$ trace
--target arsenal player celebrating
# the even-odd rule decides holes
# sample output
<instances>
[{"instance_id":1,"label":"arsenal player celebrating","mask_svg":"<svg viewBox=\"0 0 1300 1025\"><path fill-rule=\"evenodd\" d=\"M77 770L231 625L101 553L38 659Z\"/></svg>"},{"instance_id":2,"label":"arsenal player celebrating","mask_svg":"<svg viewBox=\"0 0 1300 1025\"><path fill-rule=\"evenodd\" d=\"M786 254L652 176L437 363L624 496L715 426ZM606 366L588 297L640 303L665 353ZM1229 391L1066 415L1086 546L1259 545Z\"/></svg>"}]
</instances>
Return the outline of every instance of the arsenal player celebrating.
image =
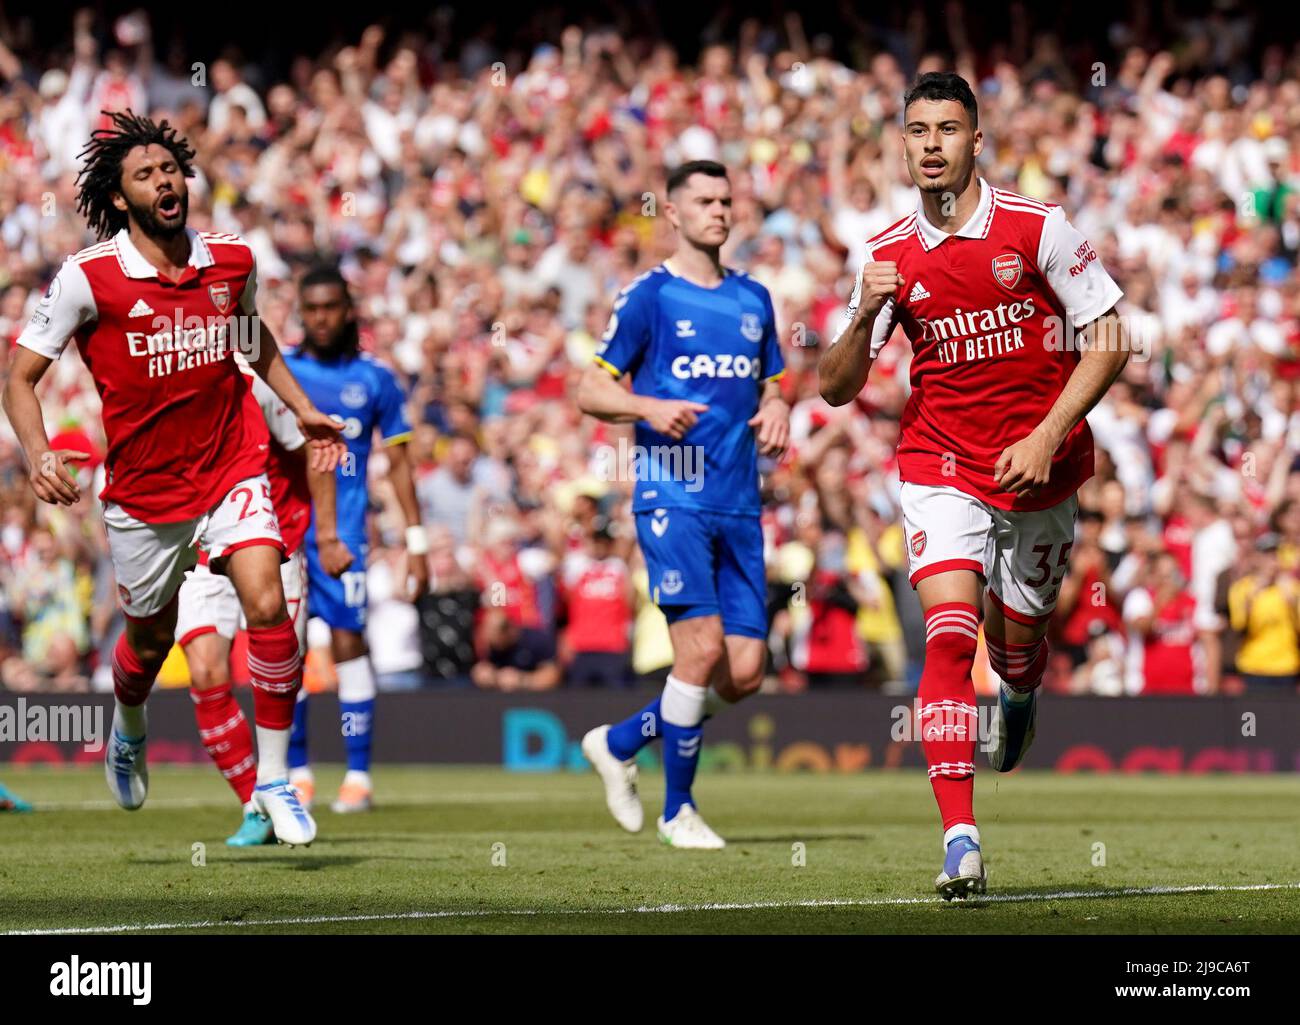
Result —
<instances>
[{"instance_id":1,"label":"arsenal player celebrating","mask_svg":"<svg viewBox=\"0 0 1300 1025\"><path fill-rule=\"evenodd\" d=\"M229 665L233 641L242 619L238 594L229 578L210 571L208 553L199 551L198 564L187 575L179 591L176 640L186 656L191 676L191 695L202 744L239 799L244 814L240 829L225 841L230 846L254 846L274 841L273 823L257 811L253 801L257 772L251 732L232 690ZM315 471L309 467L306 443L293 414L241 358L236 358L250 385L249 400L266 423L271 438L265 465L287 560L279 567L288 613L293 624L300 654L306 654L306 607L307 569L303 553L303 542L315 509L318 551L323 570L336 578L352 564L353 558L337 534L335 474ZM300 787L292 786L306 809Z\"/></svg>"},{"instance_id":2,"label":"arsenal player celebrating","mask_svg":"<svg viewBox=\"0 0 1300 1025\"><path fill-rule=\"evenodd\" d=\"M1093 472L1092 438L1084 418L1126 366L1127 348L1114 307L1122 294L1088 243L1056 207L993 188L975 174L982 143L974 95L959 75L924 74L905 97L903 140L908 168L921 193L917 210L872 239L837 341L819 362L821 393L833 406L851 402L864 386L873 361L899 325L912 343L911 394L902 419L898 457L911 582L923 606L927 629L926 658L918 695L923 746L944 829L945 863L935 885L946 900L985 890L986 876L973 809L973 763L977 721L971 673L982 606L989 660L1003 682L988 751L992 766L1006 773L1020 764L1033 738L1037 695L1049 651L1044 636L1073 543L1077 489Z\"/></svg>"},{"instance_id":3,"label":"arsenal player celebrating","mask_svg":"<svg viewBox=\"0 0 1300 1025\"><path fill-rule=\"evenodd\" d=\"M185 226L194 151L164 120L160 125L128 112L112 114L112 127L93 132L79 179L78 207L102 241L67 259L18 339L3 403L28 459L32 489L45 502L70 506L81 498L67 464L86 454L50 448L35 387L73 337L101 395L107 446L104 518L127 627L113 654L116 709L106 754L106 777L116 801L128 810L142 806L147 794L145 699L172 644L180 583L202 547L213 573L230 577L247 622L259 760L253 803L286 844L311 843L316 826L286 781L289 729L302 671L298 645L279 576L283 545L266 475L268 428L248 398L248 384L235 363L235 331L252 318L248 362L295 415L310 448L313 469L332 472L344 450L337 425L313 406L285 365L273 337L255 321L256 268L250 248L236 236L190 230Z\"/></svg>"}]
</instances>

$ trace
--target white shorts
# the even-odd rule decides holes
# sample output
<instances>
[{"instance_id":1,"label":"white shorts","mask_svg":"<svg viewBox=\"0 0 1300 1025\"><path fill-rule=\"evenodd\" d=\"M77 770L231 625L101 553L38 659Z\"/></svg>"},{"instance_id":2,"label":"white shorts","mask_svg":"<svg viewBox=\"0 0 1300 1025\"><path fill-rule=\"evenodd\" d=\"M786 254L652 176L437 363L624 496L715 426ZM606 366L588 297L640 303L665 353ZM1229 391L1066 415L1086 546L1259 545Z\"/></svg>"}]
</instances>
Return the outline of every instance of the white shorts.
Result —
<instances>
[{"instance_id":1,"label":"white shorts","mask_svg":"<svg viewBox=\"0 0 1300 1025\"><path fill-rule=\"evenodd\" d=\"M175 637L177 644L183 647L197 636L213 632L232 641L237 631L247 625L233 583L226 577L213 573L207 564L197 564L186 576L181 588ZM305 562L301 548L279 567L288 611L298 637L300 654L306 654L306 620L305 595L307 583Z\"/></svg>"},{"instance_id":2,"label":"white shorts","mask_svg":"<svg viewBox=\"0 0 1300 1025\"><path fill-rule=\"evenodd\" d=\"M970 569L984 576L994 600L1012 620L1033 624L1047 618L1055 607L1060 585L1068 571L1068 557L1073 544L1078 497L1072 496L1049 509L1013 512L996 508L954 487L902 483L901 502L912 587L925 577L949 570Z\"/></svg>"},{"instance_id":3,"label":"white shorts","mask_svg":"<svg viewBox=\"0 0 1300 1025\"><path fill-rule=\"evenodd\" d=\"M207 550L211 559L219 559L240 548L269 541L283 548L281 533L270 498L270 485L265 474L239 482L218 504L200 517L167 525L141 522L113 502L105 502L104 520L122 608L132 618L150 617L165 607L180 588L186 571L196 564L198 547Z\"/></svg>"}]
</instances>

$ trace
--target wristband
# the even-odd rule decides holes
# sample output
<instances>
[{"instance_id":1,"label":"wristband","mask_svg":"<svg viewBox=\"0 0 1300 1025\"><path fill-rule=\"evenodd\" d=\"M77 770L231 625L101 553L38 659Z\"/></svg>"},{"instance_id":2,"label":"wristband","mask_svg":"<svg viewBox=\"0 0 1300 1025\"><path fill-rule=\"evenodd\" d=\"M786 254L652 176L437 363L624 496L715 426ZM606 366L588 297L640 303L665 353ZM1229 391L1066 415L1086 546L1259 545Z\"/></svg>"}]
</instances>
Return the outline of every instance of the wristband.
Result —
<instances>
[{"instance_id":1,"label":"wristband","mask_svg":"<svg viewBox=\"0 0 1300 1025\"><path fill-rule=\"evenodd\" d=\"M427 534L423 526L417 524L406 529L405 537L408 554L415 555L424 555L428 553L429 547Z\"/></svg>"}]
</instances>

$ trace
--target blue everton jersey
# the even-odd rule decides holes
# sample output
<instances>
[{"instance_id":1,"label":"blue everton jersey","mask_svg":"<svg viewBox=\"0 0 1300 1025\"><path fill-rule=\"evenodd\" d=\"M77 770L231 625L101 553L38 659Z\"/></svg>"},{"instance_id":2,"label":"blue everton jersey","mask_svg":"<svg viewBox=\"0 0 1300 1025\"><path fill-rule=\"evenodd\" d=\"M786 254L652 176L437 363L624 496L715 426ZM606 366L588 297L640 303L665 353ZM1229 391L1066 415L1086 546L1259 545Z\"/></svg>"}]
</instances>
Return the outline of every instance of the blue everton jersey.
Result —
<instances>
[{"instance_id":1,"label":"blue everton jersey","mask_svg":"<svg viewBox=\"0 0 1300 1025\"><path fill-rule=\"evenodd\" d=\"M784 369L772 302L766 288L743 272L725 269L723 281L713 289L694 284L661 264L635 280L619 294L596 361L617 377L629 372L634 393L659 398L697 401L709 407L680 442L658 432L645 421L636 422L633 458L636 484L633 511L686 507L720 512L757 513L760 509L755 430L747 424L756 412L764 383L780 376Z\"/></svg>"},{"instance_id":2,"label":"blue everton jersey","mask_svg":"<svg viewBox=\"0 0 1300 1025\"><path fill-rule=\"evenodd\" d=\"M379 431L385 445L409 439L411 429L404 407L405 396L393 372L367 354L346 356L332 361L319 359L300 349L285 354L287 364L316 407L342 423L348 455L336 471L337 491L337 522L339 534L344 539L364 541L366 537L366 514L368 502L367 469L375 431ZM310 537L314 540L314 514Z\"/></svg>"}]
</instances>

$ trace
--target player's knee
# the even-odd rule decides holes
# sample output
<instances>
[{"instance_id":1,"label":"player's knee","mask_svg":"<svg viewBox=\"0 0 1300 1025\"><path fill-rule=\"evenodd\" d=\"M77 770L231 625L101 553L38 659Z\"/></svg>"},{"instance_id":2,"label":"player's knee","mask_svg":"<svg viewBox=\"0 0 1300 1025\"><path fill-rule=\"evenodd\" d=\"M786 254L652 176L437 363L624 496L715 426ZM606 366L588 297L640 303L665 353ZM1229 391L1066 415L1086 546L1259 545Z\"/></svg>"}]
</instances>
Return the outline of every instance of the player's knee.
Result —
<instances>
[{"instance_id":1,"label":"player's knee","mask_svg":"<svg viewBox=\"0 0 1300 1025\"><path fill-rule=\"evenodd\" d=\"M243 610L248 626L255 629L273 626L289 617L282 591L278 588L260 592L243 604Z\"/></svg>"},{"instance_id":2,"label":"player's knee","mask_svg":"<svg viewBox=\"0 0 1300 1025\"><path fill-rule=\"evenodd\" d=\"M173 639L170 633L166 634L145 629L133 630L128 637L128 644L145 669L156 671L164 662L172 646Z\"/></svg>"},{"instance_id":3,"label":"player's knee","mask_svg":"<svg viewBox=\"0 0 1300 1025\"><path fill-rule=\"evenodd\" d=\"M731 658L731 675L732 689L740 699L758 692L762 684L766 660L766 653L763 647L754 652L745 652Z\"/></svg>"},{"instance_id":4,"label":"player's knee","mask_svg":"<svg viewBox=\"0 0 1300 1025\"><path fill-rule=\"evenodd\" d=\"M204 692L222 687L230 682L228 666L224 663L198 658L188 658L192 687L195 691Z\"/></svg>"},{"instance_id":5,"label":"player's knee","mask_svg":"<svg viewBox=\"0 0 1300 1025\"><path fill-rule=\"evenodd\" d=\"M675 643L675 662L677 674L689 679L702 681L711 678L726 656L725 642L719 625L715 630L703 625Z\"/></svg>"}]
</instances>

